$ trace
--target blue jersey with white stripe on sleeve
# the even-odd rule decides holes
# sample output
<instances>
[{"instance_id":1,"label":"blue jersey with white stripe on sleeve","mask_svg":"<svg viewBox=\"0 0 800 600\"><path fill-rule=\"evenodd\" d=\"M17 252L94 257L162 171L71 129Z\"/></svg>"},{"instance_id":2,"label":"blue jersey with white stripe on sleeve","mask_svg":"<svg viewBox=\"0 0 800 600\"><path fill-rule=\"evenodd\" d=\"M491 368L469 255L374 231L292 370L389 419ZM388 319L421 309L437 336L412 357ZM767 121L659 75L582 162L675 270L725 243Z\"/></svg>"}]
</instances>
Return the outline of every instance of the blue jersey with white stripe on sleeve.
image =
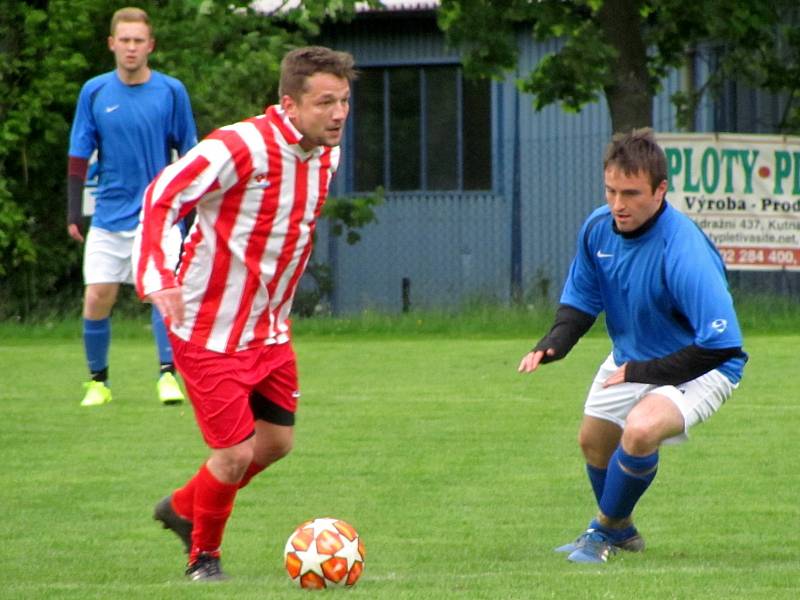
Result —
<instances>
[{"instance_id":1,"label":"blue jersey with white stripe on sleeve","mask_svg":"<svg viewBox=\"0 0 800 600\"><path fill-rule=\"evenodd\" d=\"M182 83L178 80L153 70L148 81L142 84L125 85L114 71L100 75L87 81L81 90L71 132L69 156L88 159L94 150L98 149L98 186L95 193L96 203L91 225L112 231L127 231L137 228L143 193L151 180L170 162L173 149L182 155L197 143L196 129L188 95Z\"/></svg>"},{"instance_id":2,"label":"blue jersey with white stripe on sleeve","mask_svg":"<svg viewBox=\"0 0 800 600\"><path fill-rule=\"evenodd\" d=\"M742 336L727 283L723 260L710 240L688 217L675 209L664 200L664 206L650 227L624 236L614 231L612 214L606 205L592 212L580 230L576 255L571 265L560 301L594 316L605 310L607 329L613 344L614 361L619 365L632 360L641 361L664 357L692 344L707 349L742 347ZM746 357L728 359L717 369L735 384L740 380Z\"/></svg>"}]
</instances>

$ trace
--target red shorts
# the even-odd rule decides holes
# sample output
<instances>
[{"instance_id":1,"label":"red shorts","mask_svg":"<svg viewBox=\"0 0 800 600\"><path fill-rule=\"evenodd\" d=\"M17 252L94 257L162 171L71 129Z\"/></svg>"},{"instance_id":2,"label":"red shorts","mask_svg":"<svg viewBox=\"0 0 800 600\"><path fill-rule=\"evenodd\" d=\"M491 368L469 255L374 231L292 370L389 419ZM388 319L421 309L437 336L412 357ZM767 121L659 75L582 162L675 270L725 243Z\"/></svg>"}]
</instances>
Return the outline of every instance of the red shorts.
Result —
<instances>
[{"instance_id":1,"label":"red shorts","mask_svg":"<svg viewBox=\"0 0 800 600\"><path fill-rule=\"evenodd\" d=\"M182 376L204 439L211 448L227 448L241 443L254 434L255 419L262 419L280 425L293 425L299 395L295 353L290 342L270 345L229 354L214 352L178 338L170 332L175 363Z\"/></svg>"}]
</instances>

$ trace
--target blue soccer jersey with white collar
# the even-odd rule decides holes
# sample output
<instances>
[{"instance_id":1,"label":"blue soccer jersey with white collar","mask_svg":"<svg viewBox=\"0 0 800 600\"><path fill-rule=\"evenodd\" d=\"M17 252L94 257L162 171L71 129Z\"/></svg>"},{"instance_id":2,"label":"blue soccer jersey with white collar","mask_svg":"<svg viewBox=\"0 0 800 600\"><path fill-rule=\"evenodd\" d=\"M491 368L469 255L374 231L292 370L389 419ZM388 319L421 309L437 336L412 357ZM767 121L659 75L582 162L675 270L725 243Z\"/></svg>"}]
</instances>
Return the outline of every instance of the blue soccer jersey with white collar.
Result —
<instances>
[{"instance_id":1,"label":"blue soccer jersey with white collar","mask_svg":"<svg viewBox=\"0 0 800 600\"><path fill-rule=\"evenodd\" d=\"M723 261L710 240L689 218L672 207L665 201L665 205L653 223L639 235L623 236L615 231L611 212L607 206L600 207L590 215L580 230L577 248L561 297L561 302L594 316L605 310L607 330L613 343L614 360L619 365L632 360L642 361L664 357L692 344L708 349L742 347L742 336L727 283ZM717 369L735 384L741 379L745 358L736 357L724 363Z\"/></svg>"}]
</instances>

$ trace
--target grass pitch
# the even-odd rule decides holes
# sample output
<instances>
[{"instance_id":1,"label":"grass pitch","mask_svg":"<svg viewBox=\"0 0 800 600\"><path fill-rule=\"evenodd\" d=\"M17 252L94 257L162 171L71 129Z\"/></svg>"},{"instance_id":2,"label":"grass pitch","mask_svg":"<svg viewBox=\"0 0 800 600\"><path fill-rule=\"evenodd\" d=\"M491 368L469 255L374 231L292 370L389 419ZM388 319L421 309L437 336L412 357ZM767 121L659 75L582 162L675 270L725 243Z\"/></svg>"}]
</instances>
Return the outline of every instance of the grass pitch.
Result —
<instances>
[{"instance_id":1,"label":"grass pitch","mask_svg":"<svg viewBox=\"0 0 800 600\"><path fill-rule=\"evenodd\" d=\"M295 451L240 493L225 538L223 563L231 581L198 587L183 581L184 556L178 539L152 522L152 505L193 473L207 455L188 407L161 407L155 397L155 351L147 335L119 335L112 344L111 369L114 403L94 409L79 408L84 368L80 337L11 335L4 328L0 342L2 373L0 435L0 538L3 547L0 598L41 599L307 598L309 593L292 587L282 568L282 545L295 526L309 517L335 516L353 523L366 541L366 571L354 590L333 593L368 599L689 598L798 598L798 446L800 381L795 370L800 336L747 335L745 346L752 356L741 387L717 416L695 429L688 445L663 448L659 475L637 510L637 522L650 547L643 555L621 555L602 567L571 564L551 549L577 536L595 510L575 439L586 388L609 343L603 336L590 335L564 360L527 377L516 374L516 365L533 340L459 335L326 335L300 332L296 341L303 395L297 424Z\"/></svg>"}]
</instances>

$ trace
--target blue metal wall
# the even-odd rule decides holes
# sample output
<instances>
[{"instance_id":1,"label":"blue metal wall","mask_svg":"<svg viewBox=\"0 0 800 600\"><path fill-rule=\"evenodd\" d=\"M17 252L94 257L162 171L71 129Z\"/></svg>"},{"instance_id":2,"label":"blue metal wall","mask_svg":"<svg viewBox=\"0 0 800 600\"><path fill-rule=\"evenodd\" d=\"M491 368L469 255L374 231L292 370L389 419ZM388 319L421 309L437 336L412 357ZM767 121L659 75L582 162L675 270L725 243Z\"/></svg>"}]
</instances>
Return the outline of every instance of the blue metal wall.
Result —
<instances>
[{"instance_id":1,"label":"blue metal wall","mask_svg":"<svg viewBox=\"0 0 800 600\"><path fill-rule=\"evenodd\" d=\"M322 223L316 257L332 265L335 289L333 300L334 312L345 313L370 308L391 311L401 310L403 277L411 280L412 307L448 307L481 297L506 301L512 296L512 270L516 264L524 298L533 299L544 294L551 300L558 296L572 256L578 227L590 211L603 202L601 157L611 132L607 108L603 99L574 115L554 105L535 113L529 96L518 93L512 74L505 81L492 84L492 116L495 189L488 193L390 193L377 212L379 223L365 227L360 243L349 247L343 240L329 236ZM457 62L457 54L446 46L432 19L393 19L378 23L356 23L327 32L324 41L335 48L352 52L359 67ZM654 122L656 130L675 130L675 118L668 96L681 86L678 73L669 77L654 105ZM557 42L537 43L528 36L520 36L520 72L527 72L546 54L557 49ZM346 195L346 178L339 176L333 193ZM512 243L514 227L519 235L516 255ZM516 198L520 220L512 219ZM348 168L346 151L342 168Z\"/></svg>"},{"instance_id":2,"label":"blue metal wall","mask_svg":"<svg viewBox=\"0 0 800 600\"><path fill-rule=\"evenodd\" d=\"M337 312L349 312L369 308L394 312L402 309L402 282L405 277L410 281L410 297L412 308L450 306L471 298L484 297L507 299L509 263L508 203L503 197L477 193L449 194L428 193L424 195L403 194L391 195L378 210L378 223L364 228L362 240L350 247L341 239L324 236L318 249L324 249L333 268L335 287L332 304Z\"/></svg>"}]
</instances>

